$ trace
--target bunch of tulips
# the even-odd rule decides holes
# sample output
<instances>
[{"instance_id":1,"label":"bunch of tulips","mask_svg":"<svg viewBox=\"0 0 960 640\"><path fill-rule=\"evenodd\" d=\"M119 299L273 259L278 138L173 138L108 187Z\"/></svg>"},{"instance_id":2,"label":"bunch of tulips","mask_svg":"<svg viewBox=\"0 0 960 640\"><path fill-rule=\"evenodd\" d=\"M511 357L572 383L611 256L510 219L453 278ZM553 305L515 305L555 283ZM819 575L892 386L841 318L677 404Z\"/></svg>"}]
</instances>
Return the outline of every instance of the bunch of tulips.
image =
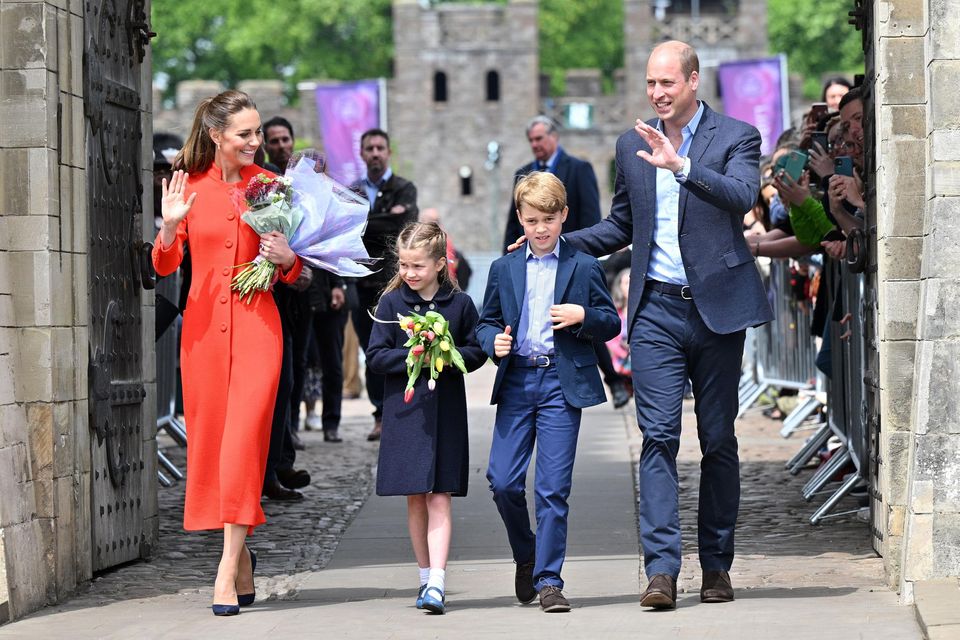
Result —
<instances>
[{"instance_id":1,"label":"bunch of tulips","mask_svg":"<svg viewBox=\"0 0 960 640\"><path fill-rule=\"evenodd\" d=\"M447 365L454 366L463 373L467 372L463 359L456 347L449 331L449 322L440 314L432 310L423 315L412 313L405 316L397 315L402 330L407 334L408 340L403 346L410 349L406 361L408 380L404 395L404 402L409 404L413 400L415 383L422 374L429 372L428 387L431 391L435 389L437 377Z\"/></svg>"}]
</instances>

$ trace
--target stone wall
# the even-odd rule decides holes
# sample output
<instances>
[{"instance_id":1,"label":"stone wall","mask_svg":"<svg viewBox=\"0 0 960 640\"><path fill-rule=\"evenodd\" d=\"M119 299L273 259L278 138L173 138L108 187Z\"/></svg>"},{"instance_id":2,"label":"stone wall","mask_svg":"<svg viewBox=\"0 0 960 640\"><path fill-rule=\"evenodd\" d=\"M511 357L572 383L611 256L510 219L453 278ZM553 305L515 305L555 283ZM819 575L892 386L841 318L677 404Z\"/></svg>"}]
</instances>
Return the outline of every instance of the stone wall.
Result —
<instances>
[{"instance_id":1,"label":"stone wall","mask_svg":"<svg viewBox=\"0 0 960 640\"><path fill-rule=\"evenodd\" d=\"M912 601L914 582L934 578L960 575L960 376L956 370L960 355L960 244L957 232L960 217L960 109L955 95L960 72L960 3L955 0L875 1L877 66L876 89L878 145L877 150L878 272L880 282L881 450L883 473L881 488L886 508L887 528L883 554L890 584L900 589L903 600Z\"/></svg>"},{"instance_id":2,"label":"stone wall","mask_svg":"<svg viewBox=\"0 0 960 640\"><path fill-rule=\"evenodd\" d=\"M91 456L88 417L88 309L86 127L83 98L84 4L79 0L19 1L0 0L0 623L59 600L91 577ZM145 529L149 542L156 542L156 481L149 478L144 484L145 513L154 520ZM153 429L146 429L144 440L154 439ZM152 318L152 296L147 303Z\"/></svg>"}]
</instances>

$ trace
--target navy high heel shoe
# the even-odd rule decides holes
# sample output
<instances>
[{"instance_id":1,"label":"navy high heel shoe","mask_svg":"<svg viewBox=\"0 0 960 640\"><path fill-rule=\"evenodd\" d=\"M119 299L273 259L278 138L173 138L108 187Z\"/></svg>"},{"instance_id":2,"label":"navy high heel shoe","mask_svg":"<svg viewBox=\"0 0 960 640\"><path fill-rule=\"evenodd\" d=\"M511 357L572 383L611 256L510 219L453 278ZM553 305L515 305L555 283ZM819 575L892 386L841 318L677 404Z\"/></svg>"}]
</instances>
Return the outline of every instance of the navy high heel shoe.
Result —
<instances>
[{"instance_id":1,"label":"navy high heel shoe","mask_svg":"<svg viewBox=\"0 0 960 640\"><path fill-rule=\"evenodd\" d=\"M238 594L238 606L242 607L252 605L255 601L256 593L254 589L254 592L247 594ZM254 574L257 564L257 555L251 550L249 550L251 561L251 573Z\"/></svg>"},{"instance_id":2,"label":"navy high heel shoe","mask_svg":"<svg viewBox=\"0 0 960 640\"><path fill-rule=\"evenodd\" d=\"M231 616L240 614L240 609L239 605L232 605L214 604L211 606L214 616Z\"/></svg>"}]
</instances>

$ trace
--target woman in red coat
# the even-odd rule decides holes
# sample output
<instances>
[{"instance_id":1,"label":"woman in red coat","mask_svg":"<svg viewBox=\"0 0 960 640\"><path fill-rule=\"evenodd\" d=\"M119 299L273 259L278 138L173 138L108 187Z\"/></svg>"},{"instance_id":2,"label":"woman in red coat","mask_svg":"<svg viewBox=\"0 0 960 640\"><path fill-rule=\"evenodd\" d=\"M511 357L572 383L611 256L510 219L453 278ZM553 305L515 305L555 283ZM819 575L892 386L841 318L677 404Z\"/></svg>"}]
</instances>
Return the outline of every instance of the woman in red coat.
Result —
<instances>
[{"instance_id":1,"label":"woman in red coat","mask_svg":"<svg viewBox=\"0 0 960 640\"><path fill-rule=\"evenodd\" d=\"M253 603L253 558L245 544L245 536L265 521L260 500L282 353L282 330L272 294L255 294L250 303L242 302L230 287L235 265L246 263L258 254L278 265L281 281L292 283L303 267L281 233L259 235L241 221L237 198L251 178L264 171L253 164L254 154L262 142L261 121L253 101L243 92L227 91L199 103L189 138L174 163L176 170L168 186L164 180L162 206L163 225L155 243L153 262L159 276L169 274L178 267L188 242L192 259L193 277L183 319L181 354L185 416L189 437L184 528L188 530L224 529L224 544L214 589L213 608L215 615L236 615L240 604Z\"/></svg>"}]
</instances>

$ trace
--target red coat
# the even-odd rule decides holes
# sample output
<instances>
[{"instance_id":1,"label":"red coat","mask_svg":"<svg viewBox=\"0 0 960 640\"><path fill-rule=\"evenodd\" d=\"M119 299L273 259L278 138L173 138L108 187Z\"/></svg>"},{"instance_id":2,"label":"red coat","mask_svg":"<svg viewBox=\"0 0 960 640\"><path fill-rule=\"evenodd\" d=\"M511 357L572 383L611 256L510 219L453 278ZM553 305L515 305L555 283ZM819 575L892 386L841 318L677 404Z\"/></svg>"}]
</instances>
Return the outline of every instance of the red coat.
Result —
<instances>
[{"instance_id":1,"label":"red coat","mask_svg":"<svg viewBox=\"0 0 960 640\"><path fill-rule=\"evenodd\" d=\"M220 529L226 523L247 525L252 528L265 522L260 500L282 354L282 332L277 308L270 292L255 294L249 305L229 289L236 265L252 260L258 253L259 236L241 218L234 199L236 188L244 188L250 179L260 173L271 174L254 165L242 169L240 183L223 183L219 168L214 164L204 173L190 176L185 196L195 192L199 195L187 216L178 228L175 243L164 248L158 235L152 259L158 275L169 275L180 265L187 242L192 260L192 281L182 321L181 362L185 418L188 435L186 497L184 512L185 530ZM303 269L299 257L292 269L280 277L283 282L292 283Z\"/></svg>"}]
</instances>

